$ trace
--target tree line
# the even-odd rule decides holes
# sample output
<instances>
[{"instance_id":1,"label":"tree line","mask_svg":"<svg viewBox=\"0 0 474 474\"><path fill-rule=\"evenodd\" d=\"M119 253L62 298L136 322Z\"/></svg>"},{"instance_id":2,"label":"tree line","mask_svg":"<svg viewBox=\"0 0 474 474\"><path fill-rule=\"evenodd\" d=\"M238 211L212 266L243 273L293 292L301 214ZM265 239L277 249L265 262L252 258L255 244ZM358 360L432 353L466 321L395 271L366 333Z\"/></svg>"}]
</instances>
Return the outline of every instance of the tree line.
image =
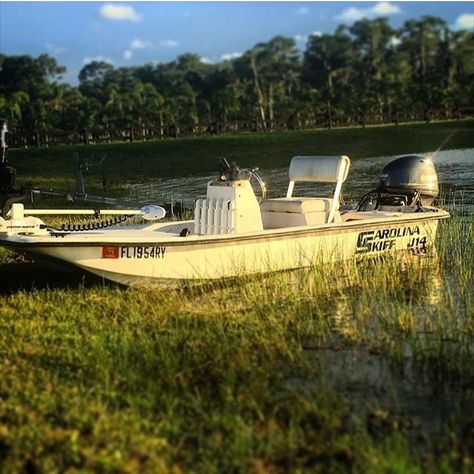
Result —
<instances>
[{"instance_id":1,"label":"tree line","mask_svg":"<svg viewBox=\"0 0 474 474\"><path fill-rule=\"evenodd\" d=\"M333 34L309 35L304 52L298 49L293 38L277 36L267 42L258 43L239 57L216 64L205 64L197 54L182 54L170 63L115 68L107 62L93 61L81 69L77 88L60 81L66 69L46 54L37 57L0 55L0 116L8 118L16 146L60 142L130 140L226 131L286 129L308 127L389 123L411 120L460 117L463 111L472 111L474 92L474 36L469 30L452 31L443 19L431 16L406 21L400 29L392 29L387 18L357 21L352 26L340 25Z\"/></svg>"}]
</instances>

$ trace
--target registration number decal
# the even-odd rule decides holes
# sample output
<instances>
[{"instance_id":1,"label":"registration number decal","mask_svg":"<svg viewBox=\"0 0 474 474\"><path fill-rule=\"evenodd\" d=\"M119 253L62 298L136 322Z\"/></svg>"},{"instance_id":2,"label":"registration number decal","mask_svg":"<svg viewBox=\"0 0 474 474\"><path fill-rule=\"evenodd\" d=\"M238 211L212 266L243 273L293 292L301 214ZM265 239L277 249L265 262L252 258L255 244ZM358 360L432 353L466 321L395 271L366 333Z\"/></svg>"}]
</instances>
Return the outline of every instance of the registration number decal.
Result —
<instances>
[{"instance_id":1,"label":"registration number decal","mask_svg":"<svg viewBox=\"0 0 474 474\"><path fill-rule=\"evenodd\" d=\"M142 246L129 246L125 247L120 247L120 257L123 258L147 259L152 258L164 258L166 247L158 246L150 246L146 247Z\"/></svg>"},{"instance_id":2,"label":"registration number decal","mask_svg":"<svg viewBox=\"0 0 474 474\"><path fill-rule=\"evenodd\" d=\"M102 247L102 258L115 259L120 258L125 259L151 259L164 258L166 250L166 247L160 246L129 246L123 247L111 246L106 247Z\"/></svg>"}]
</instances>

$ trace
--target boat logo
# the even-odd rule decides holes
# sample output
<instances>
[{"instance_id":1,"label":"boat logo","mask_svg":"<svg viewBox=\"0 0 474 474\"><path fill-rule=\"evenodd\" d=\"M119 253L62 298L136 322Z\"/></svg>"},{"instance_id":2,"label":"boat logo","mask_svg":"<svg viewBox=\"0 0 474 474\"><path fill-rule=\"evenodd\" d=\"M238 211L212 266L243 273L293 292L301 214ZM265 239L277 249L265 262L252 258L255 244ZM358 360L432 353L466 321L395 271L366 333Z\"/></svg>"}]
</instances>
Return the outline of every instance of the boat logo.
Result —
<instances>
[{"instance_id":1,"label":"boat logo","mask_svg":"<svg viewBox=\"0 0 474 474\"><path fill-rule=\"evenodd\" d=\"M370 252L377 252L394 249L396 244L397 239L407 236L420 235L420 231L419 226L414 226L410 227L406 227L386 229L374 231L361 232L358 236L356 248L356 254L360 254Z\"/></svg>"}]
</instances>

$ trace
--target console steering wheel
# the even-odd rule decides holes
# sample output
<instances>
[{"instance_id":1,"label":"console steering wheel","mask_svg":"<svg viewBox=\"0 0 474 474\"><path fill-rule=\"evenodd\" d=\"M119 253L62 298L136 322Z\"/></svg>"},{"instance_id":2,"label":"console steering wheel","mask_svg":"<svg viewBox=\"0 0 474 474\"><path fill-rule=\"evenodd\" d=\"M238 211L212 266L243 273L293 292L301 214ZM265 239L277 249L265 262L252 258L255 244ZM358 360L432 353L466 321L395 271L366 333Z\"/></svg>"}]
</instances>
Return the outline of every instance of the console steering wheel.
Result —
<instances>
[{"instance_id":1,"label":"console steering wheel","mask_svg":"<svg viewBox=\"0 0 474 474\"><path fill-rule=\"evenodd\" d=\"M260 196L257 196L257 200L260 205L265 199L266 197L266 184L257 172L259 168L246 168L241 170L249 173L249 179L251 182L252 178L254 178L258 185L260 189Z\"/></svg>"}]
</instances>

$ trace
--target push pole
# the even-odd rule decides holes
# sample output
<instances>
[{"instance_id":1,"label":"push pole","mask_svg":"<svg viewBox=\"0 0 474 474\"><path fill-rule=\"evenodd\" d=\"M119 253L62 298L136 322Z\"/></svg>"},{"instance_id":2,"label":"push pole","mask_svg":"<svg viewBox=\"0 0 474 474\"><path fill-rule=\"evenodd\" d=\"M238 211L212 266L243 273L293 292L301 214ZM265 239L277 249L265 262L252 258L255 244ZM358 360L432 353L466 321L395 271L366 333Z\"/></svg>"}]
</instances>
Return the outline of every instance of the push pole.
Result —
<instances>
[{"instance_id":1,"label":"push pole","mask_svg":"<svg viewBox=\"0 0 474 474\"><path fill-rule=\"evenodd\" d=\"M6 133L8 132L7 125L7 120L5 119L0 118L0 132L1 154L1 164L4 165L7 163L6 158L7 149L6 138Z\"/></svg>"}]
</instances>

